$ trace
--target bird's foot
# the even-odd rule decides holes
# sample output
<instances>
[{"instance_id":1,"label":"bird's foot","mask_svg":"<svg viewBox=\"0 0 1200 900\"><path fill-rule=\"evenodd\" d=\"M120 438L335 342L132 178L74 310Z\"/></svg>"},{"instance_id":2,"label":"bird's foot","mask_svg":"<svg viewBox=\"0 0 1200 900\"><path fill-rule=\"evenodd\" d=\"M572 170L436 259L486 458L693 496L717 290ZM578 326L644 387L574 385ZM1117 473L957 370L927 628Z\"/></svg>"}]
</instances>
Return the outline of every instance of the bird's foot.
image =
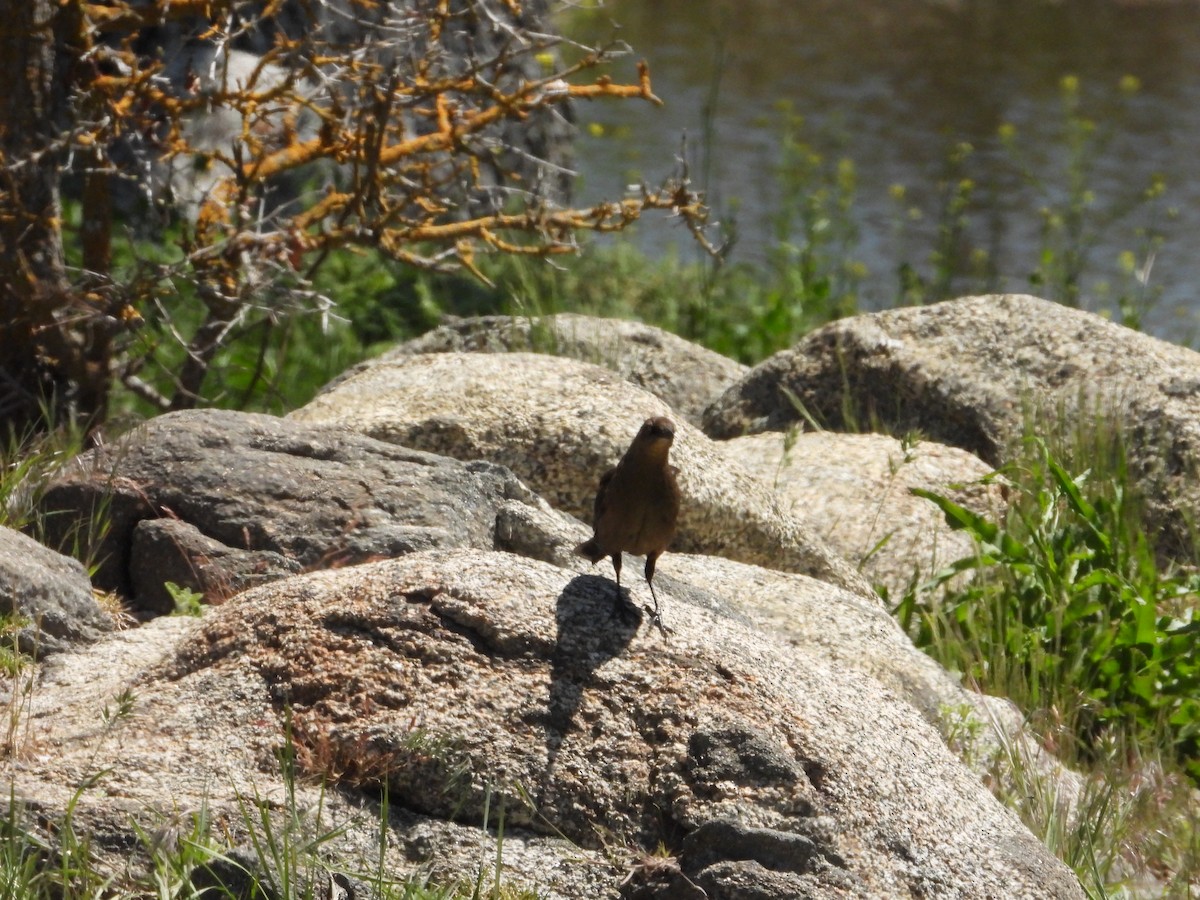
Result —
<instances>
[{"instance_id":1,"label":"bird's foot","mask_svg":"<svg viewBox=\"0 0 1200 900\"><path fill-rule=\"evenodd\" d=\"M649 604L644 604L643 608L650 618L651 623L658 628L664 638L674 633L674 630L666 626L663 621L661 614L657 608L651 608Z\"/></svg>"}]
</instances>

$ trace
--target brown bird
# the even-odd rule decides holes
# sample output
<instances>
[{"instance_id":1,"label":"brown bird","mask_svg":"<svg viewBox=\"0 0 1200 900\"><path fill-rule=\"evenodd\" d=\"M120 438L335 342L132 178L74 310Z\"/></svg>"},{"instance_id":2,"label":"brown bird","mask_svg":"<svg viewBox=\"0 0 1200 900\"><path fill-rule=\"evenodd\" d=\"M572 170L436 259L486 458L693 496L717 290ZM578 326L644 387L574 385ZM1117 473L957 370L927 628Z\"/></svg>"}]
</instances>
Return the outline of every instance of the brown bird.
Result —
<instances>
[{"instance_id":1,"label":"brown bird","mask_svg":"<svg viewBox=\"0 0 1200 900\"><path fill-rule=\"evenodd\" d=\"M619 588L623 552L646 556L645 577L654 600L653 616L656 624L664 631L652 582L656 560L668 546L675 534L680 503L680 493L675 477L678 469L668 463L668 454L673 442L676 425L667 417L654 417L646 420L617 466L604 474L600 481L594 505L594 536L578 546L575 552L595 563L607 555L612 557L617 583L616 607L619 612L626 607Z\"/></svg>"}]
</instances>

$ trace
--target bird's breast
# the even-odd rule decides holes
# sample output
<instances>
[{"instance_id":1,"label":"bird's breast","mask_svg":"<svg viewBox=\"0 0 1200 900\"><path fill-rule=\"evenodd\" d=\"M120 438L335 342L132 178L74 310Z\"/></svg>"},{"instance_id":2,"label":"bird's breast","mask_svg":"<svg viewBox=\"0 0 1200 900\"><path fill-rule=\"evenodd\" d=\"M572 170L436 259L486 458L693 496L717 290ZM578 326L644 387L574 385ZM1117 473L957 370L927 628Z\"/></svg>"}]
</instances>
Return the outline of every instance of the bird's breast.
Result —
<instances>
[{"instance_id":1,"label":"bird's breast","mask_svg":"<svg viewBox=\"0 0 1200 900\"><path fill-rule=\"evenodd\" d=\"M674 535L679 502L677 489L666 473L660 469L656 471L616 472L607 489L605 514L602 521L597 523L597 535L602 544L612 552L627 552L640 555L664 550Z\"/></svg>"}]
</instances>

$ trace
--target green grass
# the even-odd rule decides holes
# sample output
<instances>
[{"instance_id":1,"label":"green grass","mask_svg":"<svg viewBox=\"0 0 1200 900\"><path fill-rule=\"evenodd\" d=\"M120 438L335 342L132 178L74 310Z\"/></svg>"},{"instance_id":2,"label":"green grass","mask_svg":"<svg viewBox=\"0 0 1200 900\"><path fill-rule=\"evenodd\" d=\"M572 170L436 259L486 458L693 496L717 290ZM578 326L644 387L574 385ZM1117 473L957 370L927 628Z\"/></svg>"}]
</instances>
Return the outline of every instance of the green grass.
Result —
<instances>
[{"instance_id":1,"label":"green grass","mask_svg":"<svg viewBox=\"0 0 1200 900\"><path fill-rule=\"evenodd\" d=\"M1127 487L1120 482L1092 483L1086 472L1073 476L1037 441L1007 521L998 524L928 490L912 491L936 503L952 525L973 536L979 551L942 571L921 593L933 606L921 607L913 591L897 607L898 620L949 667L988 690L1011 698L1025 709L1057 709L1072 744L1058 743L1068 758L1088 759L1110 740L1129 746L1154 745L1167 750L1200 782L1200 621L1193 620L1195 599L1200 592L1200 574L1160 565L1137 519L1130 516ZM967 570L976 577L940 596L937 592Z\"/></svg>"},{"instance_id":2,"label":"green grass","mask_svg":"<svg viewBox=\"0 0 1200 900\"><path fill-rule=\"evenodd\" d=\"M1200 816L1192 796L1200 777L1200 625L1196 613L1200 577L1192 567L1161 562L1146 534L1116 439L1091 441L1087 449L1100 471L1072 471L1042 439L1029 439L1024 457L1004 470L1013 492L1008 516L997 523L930 491L913 490L938 506L950 524L974 537L978 550L906 594L894 611L900 623L925 651L981 692L1011 698L1025 713L1029 729L1057 759L1085 774L1078 811L1016 746L1004 746L1007 757L996 766L995 791L1050 848L1076 869L1092 896L1111 897L1131 867L1142 866L1161 875L1171 897L1192 897L1190 884L1200 879Z\"/></svg>"},{"instance_id":3,"label":"green grass","mask_svg":"<svg viewBox=\"0 0 1200 900\"><path fill-rule=\"evenodd\" d=\"M340 849L337 843L351 823L333 824L322 786L314 807L303 806L296 792L295 750L288 743L279 752L286 799L278 804L253 791L237 796L236 809L221 816L206 803L194 810L150 811L129 823L138 845L119 868L108 867L77 818L88 793L101 787L107 772L94 773L83 781L60 816L47 818L44 810L31 808L10 790L7 806L0 807L0 889L7 900L65 900L155 898L159 900L266 900L271 897L304 900L326 896L326 885L355 883L381 900L537 900L539 894L504 877L504 818L485 809L485 831L495 817L495 853L489 863L481 860L477 871L448 883L435 883L422 874L399 874L390 869L384 859L389 843L387 792L379 806L377 857L364 859L359 852Z\"/></svg>"}]
</instances>

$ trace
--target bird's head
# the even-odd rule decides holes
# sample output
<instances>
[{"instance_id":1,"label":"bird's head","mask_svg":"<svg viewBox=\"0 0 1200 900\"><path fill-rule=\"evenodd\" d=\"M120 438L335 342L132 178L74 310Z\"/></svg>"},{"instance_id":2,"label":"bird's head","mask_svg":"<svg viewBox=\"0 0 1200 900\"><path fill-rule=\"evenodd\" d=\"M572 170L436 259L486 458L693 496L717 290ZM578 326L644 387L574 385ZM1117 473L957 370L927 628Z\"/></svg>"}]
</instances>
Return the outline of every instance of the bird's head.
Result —
<instances>
[{"instance_id":1,"label":"bird's head","mask_svg":"<svg viewBox=\"0 0 1200 900\"><path fill-rule=\"evenodd\" d=\"M645 420L635 439L635 444L642 445L645 450L657 456L661 455L664 459L672 444L675 433L675 424L671 419L664 417L653 417Z\"/></svg>"}]
</instances>

